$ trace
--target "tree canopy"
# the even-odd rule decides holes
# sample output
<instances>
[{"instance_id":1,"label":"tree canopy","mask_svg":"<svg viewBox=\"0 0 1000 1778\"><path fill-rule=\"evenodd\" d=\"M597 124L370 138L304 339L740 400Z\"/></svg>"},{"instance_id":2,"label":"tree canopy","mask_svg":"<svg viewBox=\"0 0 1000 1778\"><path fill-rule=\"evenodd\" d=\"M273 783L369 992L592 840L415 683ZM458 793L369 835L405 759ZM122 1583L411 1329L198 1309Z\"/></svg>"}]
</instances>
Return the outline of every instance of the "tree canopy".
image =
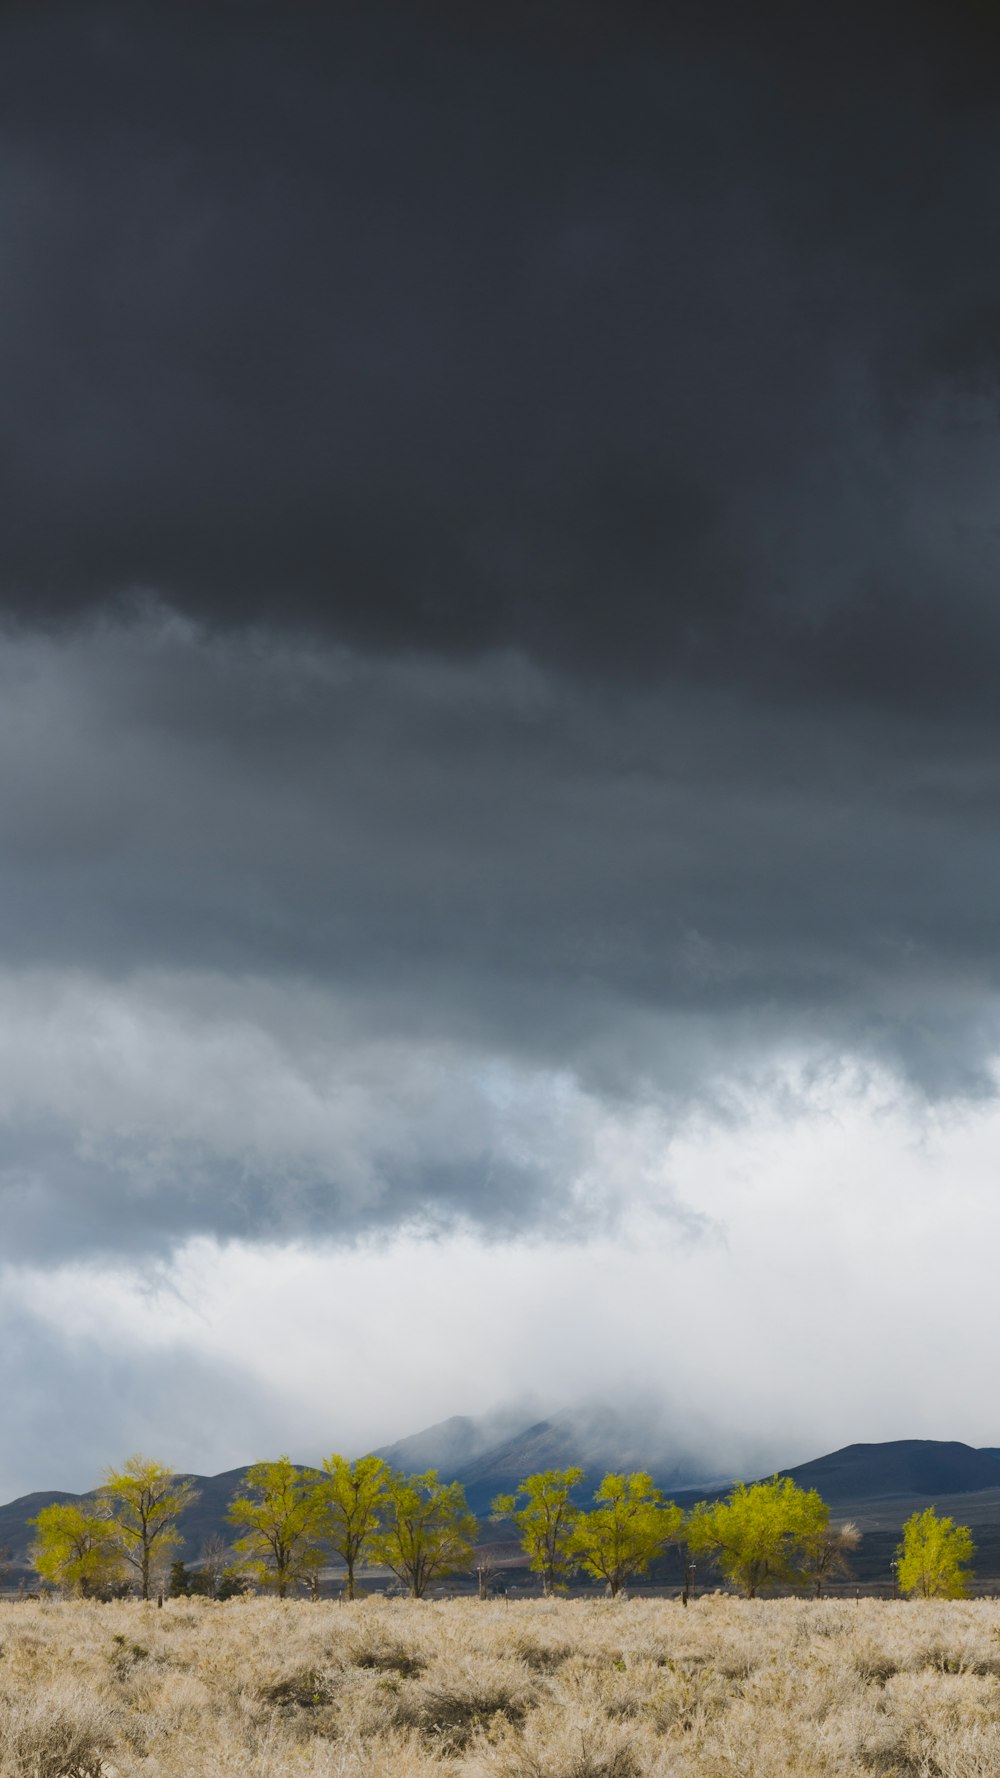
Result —
<instances>
[{"instance_id":1,"label":"tree canopy","mask_svg":"<svg viewBox=\"0 0 1000 1778\"><path fill-rule=\"evenodd\" d=\"M243 1534L235 1539L233 1548L241 1559L241 1566L262 1586L273 1588L282 1600L297 1581L314 1573L323 1560L319 1540L319 1511L315 1476L295 1466L286 1454L273 1461L254 1464L248 1469L243 1486L229 1508L228 1519Z\"/></svg>"},{"instance_id":2,"label":"tree canopy","mask_svg":"<svg viewBox=\"0 0 1000 1778\"><path fill-rule=\"evenodd\" d=\"M541 1574L545 1595L552 1595L573 1567L572 1544L581 1509L572 1499L572 1491L583 1479L583 1470L576 1466L563 1470L550 1470L530 1475L520 1483L515 1493L497 1496L492 1503L491 1515L494 1520L509 1519L518 1527L531 1570Z\"/></svg>"},{"instance_id":3,"label":"tree canopy","mask_svg":"<svg viewBox=\"0 0 1000 1778\"><path fill-rule=\"evenodd\" d=\"M126 1571L126 1563L113 1525L106 1515L72 1501L43 1508L30 1522L37 1534L32 1553L34 1565L41 1578L62 1588L64 1592L88 1598L99 1596L112 1586L122 1581Z\"/></svg>"},{"instance_id":4,"label":"tree canopy","mask_svg":"<svg viewBox=\"0 0 1000 1778\"><path fill-rule=\"evenodd\" d=\"M789 1477L775 1478L750 1485L740 1484L722 1501L698 1504L689 1517L686 1534L691 1552L706 1554L716 1562L728 1580L740 1587L749 1599L779 1584L800 1585L804 1580L807 1550L829 1527L829 1509L816 1490L802 1490Z\"/></svg>"},{"instance_id":5,"label":"tree canopy","mask_svg":"<svg viewBox=\"0 0 1000 1778\"><path fill-rule=\"evenodd\" d=\"M932 1507L916 1512L904 1523L902 1541L897 1550L899 1588L905 1595L926 1598L962 1598L967 1596L971 1576L964 1566L972 1560L975 1546L969 1528L956 1525L951 1517L938 1515Z\"/></svg>"},{"instance_id":6,"label":"tree canopy","mask_svg":"<svg viewBox=\"0 0 1000 1778\"><path fill-rule=\"evenodd\" d=\"M200 1495L190 1479L179 1476L167 1465L137 1453L128 1458L120 1470L107 1469L100 1492L101 1506L114 1530L115 1539L123 1557L138 1572L142 1599L148 1600L153 1572L165 1573L169 1551L184 1541L176 1527L176 1520Z\"/></svg>"},{"instance_id":7,"label":"tree canopy","mask_svg":"<svg viewBox=\"0 0 1000 1778\"><path fill-rule=\"evenodd\" d=\"M347 1597L354 1600L356 1589L356 1567L369 1552L379 1529L379 1516L388 1499L390 1472L384 1461L376 1456L363 1457L352 1463L336 1453L324 1460L322 1477L315 1485L318 1533L326 1545L345 1564Z\"/></svg>"},{"instance_id":8,"label":"tree canopy","mask_svg":"<svg viewBox=\"0 0 1000 1778\"><path fill-rule=\"evenodd\" d=\"M595 1494L595 1509L579 1514L567 1544L568 1555L575 1557L587 1573L606 1582L614 1598L630 1577L646 1571L668 1542L680 1537L684 1519L683 1510L665 1499L646 1472L637 1472L627 1475L607 1473Z\"/></svg>"},{"instance_id":9,"label":"tree canopy","mask_svg":"<svg viewBox=\"0 0 1000 1778\"><path fill-rule=\"evenodd\" d=\"M462 1486L457 1481L443 1483L434 1469L409 1477L389 1472L377 1531L370 1541L373 1558L386 1566L407 1586L413 1598L422 1598L431 1582L472 1566L478 1522L468 1508Z\"/></svg>"}]
</instances>

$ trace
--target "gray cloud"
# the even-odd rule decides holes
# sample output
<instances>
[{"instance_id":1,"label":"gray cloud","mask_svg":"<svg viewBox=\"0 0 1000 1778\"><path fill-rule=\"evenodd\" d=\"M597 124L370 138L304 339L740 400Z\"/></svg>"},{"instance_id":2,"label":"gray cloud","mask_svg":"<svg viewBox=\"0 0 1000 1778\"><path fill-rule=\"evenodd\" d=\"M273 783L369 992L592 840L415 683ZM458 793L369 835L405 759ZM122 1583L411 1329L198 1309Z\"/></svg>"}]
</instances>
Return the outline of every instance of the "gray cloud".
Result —
<instances>
[{"instance_id":1,"label":"gray cloud","mask_svg":"<svg viewBox=\"0 0 1000 1778\"><path fill-rule=\"evenodd\" d=\"M936 1095L992 1093L997 1027L996 799L1000 760L975 717L941 738L899 711L861 718L841 737L820 713L771 711L737 697L583 690L511 652L453 663L205 633L162 608L148 606L126 622L101 621L51 638L13 633L0 645L0 819L7 840L0 887L7 918L0 989L0 1113L6 1133L0 1175L9 1255L61 1257L80 1251L161 1249L197 1233L277 1239L471 1224L498 1236L533 1229L579 1234L607 1224L644 1186L618 1173L594 1180L594 1147L616 1118L659 1119L665 1148L691 1115L729 1118L770 1091L790 1056L821 1069L845 1053ZM659 1182L662 1210L680 1240L704 1225Z\"/></svg>"},{"instance_id":2,"label":"gray cloud","mask_svg":"<svg viewBox=\"0 0 1000 1778\"><path fill-rule=\"evenodd\" d=\"M0 365L5 521L0 542L0 1207L8 1256L50 1264L78 1254L163 1254L195 1235L273 1243L471 1229L494 1240L607 1231L639 1199L684 1250L726 1234L670 1177L671 1148L698 1120L741 1120L775 1095L795 1118L790 1076L890 1074L905 1101L991 1095L998 1038L997 419L996 137L990 27L955 9L866 7L797 31L758 6L709 29L704 9L589 6L329 9L95 4L8 9L0 21Z\"/></svg>"},{"instance_id":3,"label":"gray cloud","mask_svg":"<svg viewBox=\"0 0 1000 1778\"><path fill-rule=\"evenodd\" d=\"M264 1383L232 1361L200 1354L189 1339L149 1346L139 1336L127 1341L102 1340L94 1330L59 1324L59 1308L51 1302L51 1283L44 1306L34 1305L21 1287L11 1291L7 1274L0 1281L0 1384L3 1388L7 1433L0 1473L0 1498L5 1500L43 1487L79 1491L97 1485L107 1464L122 1460L131 1450L145 1449L192 1471L207 1463L221 1469L251 1457L262 1434L279 1440L287 1431L281 1408ZM91 1287L98 1296L106 1281L95 1277Z\"/></svg>"},{"instance_id":4,"label":"gray cloud","mask_svg":"<svg viewBox=\"0 0 1000 1778\"><path fill-rule=\"evenodd\" d=\"M2 337L7 514L0 550L0 601L27 622L51 621L148 587L208 624L302 626L372 649L471 652L507 647L587 677L737 686L763 697L824 699L850 720L856 705L991 710L997 648L994 526L999 265L992 220L998 160L991 27L969 8L850 7L800 33L782 10L730 8L480 7L474 25L450 7L345 9L121 6L9 9L2 25L0 230L7 268Z\"/></svg>"}]
</instances>

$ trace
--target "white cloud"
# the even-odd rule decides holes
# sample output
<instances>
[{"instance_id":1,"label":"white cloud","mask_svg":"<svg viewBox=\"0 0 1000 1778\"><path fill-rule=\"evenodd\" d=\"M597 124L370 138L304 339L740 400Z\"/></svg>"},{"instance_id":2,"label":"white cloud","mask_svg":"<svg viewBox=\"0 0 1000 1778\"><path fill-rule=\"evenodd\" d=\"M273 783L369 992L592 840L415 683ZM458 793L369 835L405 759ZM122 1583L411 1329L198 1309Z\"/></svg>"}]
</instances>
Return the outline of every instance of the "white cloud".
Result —
<instances>
[{"instance_id":1,"label":"white cloud","mask_svg":"<svg viewBox=\"0 0 1000 1778\"><path fill-rule=\"evenodd\" d=\"M455 1412L478 1412L527 1393L546 1409L584 1398L623 1399L673 1435L678 1452L702 1460L705 1469L767 1469L855 1439L925 1436L997 1442L992 1396L993 1274L1000 1210L992 1185L1000 1112L992 1103L947 1117L899 1098L889 1080L843 1074L815 1079L790 1074L780 1095L749 1105L727 1126L691 1127L663 1150L663 1131L642 1115L600 1133L596 1149L647 1184L621 1226L572 1243L399 1236L349 1247L191 1242L155 1274L65 1266L58 1272L8 1271L5 1297L18 1312L42 1318L52 1340L126 1353L138 1374L197 1357L204 1370L205 1457L196 1462L189 1426L182 1428L186 1461L199 1468L243 1461L264 1437L309 1459L336 1445L358 1451ZM242 1410L221 1431L212 1412L211 1376L242 1377ZM658 1216L654 1180L705 1220L698 1240ZM159 1427L164 1450L178 1447L176 1409ZM118 1445L136 1443L123 1407Z\"/></svg>"}]
</instances>

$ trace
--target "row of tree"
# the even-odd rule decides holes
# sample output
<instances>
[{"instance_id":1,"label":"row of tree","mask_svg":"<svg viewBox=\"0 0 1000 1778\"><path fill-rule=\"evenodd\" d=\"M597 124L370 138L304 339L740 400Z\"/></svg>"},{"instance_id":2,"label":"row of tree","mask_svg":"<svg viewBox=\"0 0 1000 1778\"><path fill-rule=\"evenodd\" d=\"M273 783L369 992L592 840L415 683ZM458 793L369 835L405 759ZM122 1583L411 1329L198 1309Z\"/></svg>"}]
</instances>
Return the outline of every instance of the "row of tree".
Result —
<instances>
[{"instance_id":1,"label":"row of tree","mask_svg":"<svg viewBox=\"0 0 1000 1778\"><path fill-rule=\"evenodd\" d=\"M573 1468L538 1472L492 1503L492 1520L514 1524L529 1565L550 1595L581 1571L616 1596L671 1546L684 1546L688 1562L702 1555L749 1598L776 1587L807 1587L819 1596L861 1540L854 1524L832 1524L829 1507L816 1490L802 1490L789 1477L735 1487L725 1499L700 1503L687 1515L641 1472L605 1475L588 1510L574 1499L584 1471ZM343 1566L346 1597L355 1598L359 1568L372 1565L388 1568L416 1599L449 1575L479 1567L481 1592L488 1564L476 1560L477 1523L459 1483L441 1481L436 1471L405 1477L372 1455L352 1462L335 1453L316 1471L296 1467L287 1456L251 1466L227 1513L236 1535L230 1551L216 1538L203 1551L200 1585L214 1596L255 1582L284 1598L304 1583L316 1596L321 1568L333 1562ZM199 1497L194 1484L161 1463L136 1455L106 1477L89 1501L51 1505L36 1515L33 1558L40 1577L70 1593L100 1597L136 1582L143 1600L164 1584L173 1553L183 1541L177 1522ZM899 1590L922 1596L961 1596L967 1589L972 1542L969 1531L929 1510L908 1520L897 1556ZM176 1586L184 1585L185 1569L174 1562Z\"/></svg>"},{"instance_id":2,"label":"row of tree","mask_svg":"<svg viewBox=\"0 0 1000 1778\"><path fill-rule=\"evenodd\" d=\"M584 1475L580 1469L544 1472L526 1479L514 1495L498 1497L493 1506L493 1516L515 1522L532 1569L541 1574L545 1592L552 1593L578 1569L603 1580L614 1597L629 1579L645 1572L671 1543L686 1549L684 1600L686 1604L692 1557L703 1556L749 1599L775 1588L806 1588L819 1597L828 1581L848 1571L848 1558L862 1538L853 1522L832 1523L829 1506L816 1490L803 1490L788 1477L734 1487L725 1498L697 1504L688 1515L665 1499L646 1474L607 1475L595 1495L595 1509L586 1513L573 1502L573 1491ZM929 1508L906 1521L894 1565L896 1584L904 1595L926 1597L965 1597L971 1577L966 1565L975 1553L970 1531Z\"/></svg>"}]
</instances>

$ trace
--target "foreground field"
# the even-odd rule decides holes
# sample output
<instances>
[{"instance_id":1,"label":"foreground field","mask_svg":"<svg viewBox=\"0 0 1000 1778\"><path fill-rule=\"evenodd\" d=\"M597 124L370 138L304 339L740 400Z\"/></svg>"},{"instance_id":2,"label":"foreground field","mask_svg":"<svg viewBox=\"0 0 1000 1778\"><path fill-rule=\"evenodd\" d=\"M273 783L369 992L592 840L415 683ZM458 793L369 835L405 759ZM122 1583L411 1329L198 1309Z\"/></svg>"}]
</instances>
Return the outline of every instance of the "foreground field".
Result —
<instances>
[{"instance_id":1,"label":"foreground field","mask_svg":"<svg viewBox=\"0 0 1000 1778\"><path fill-rule=\"evenodd\" d=\"M973 1778L1000 1773L1000 1607L993 1603L740 1602L715 1596L683 1608L672 1601L391 1604L169 1602L162 1611L137 1605L10 1604L0 1610L0 1778L445 1778L704 1778L879 1774L884 1778Z\"/></svg>"}]
</instances>

